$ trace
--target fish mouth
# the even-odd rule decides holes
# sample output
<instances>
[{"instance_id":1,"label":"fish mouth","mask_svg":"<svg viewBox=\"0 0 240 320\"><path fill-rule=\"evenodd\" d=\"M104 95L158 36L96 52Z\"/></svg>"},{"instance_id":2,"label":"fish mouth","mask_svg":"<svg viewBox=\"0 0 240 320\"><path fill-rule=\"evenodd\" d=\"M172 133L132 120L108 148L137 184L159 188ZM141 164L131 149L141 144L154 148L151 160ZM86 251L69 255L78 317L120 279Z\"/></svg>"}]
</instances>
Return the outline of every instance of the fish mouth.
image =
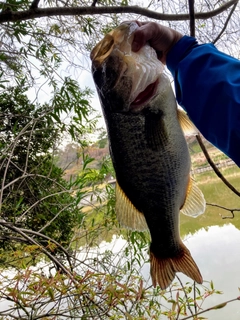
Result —
<instances>
[{"instance_id":1,"label":"fish mouth","mask_svg":"<svg viewBox=\"0 0 240 320\"><path fill-rule=\"evenodd\" d=\"M134 32L140 25L135 22L127 22L114 29L101 40L93 49L90 56L92 61L92 71L95 83L104 105L109 107L112 112L130 112L135 113L140 112L155 95L158 90L158 80L160 75L163 71L163 64L159 61L155 50L147 43L137 52L132 52L132 42L134 38Z\"/></svg>"},{"instance_id":2,"label":"fish mouth","mask_svg":"<svg viewBox=\"0 0 240 320\"><path fill-rule=\"evenodd\" d=\"M133 102L130 105L130 110L134 112L136 112L141 111L148 102L155 96L157 89L159 81L159 79L156 80L156 81L148 85L144 90L145 91L140 92Z\"/></svg>"}]
</instances>

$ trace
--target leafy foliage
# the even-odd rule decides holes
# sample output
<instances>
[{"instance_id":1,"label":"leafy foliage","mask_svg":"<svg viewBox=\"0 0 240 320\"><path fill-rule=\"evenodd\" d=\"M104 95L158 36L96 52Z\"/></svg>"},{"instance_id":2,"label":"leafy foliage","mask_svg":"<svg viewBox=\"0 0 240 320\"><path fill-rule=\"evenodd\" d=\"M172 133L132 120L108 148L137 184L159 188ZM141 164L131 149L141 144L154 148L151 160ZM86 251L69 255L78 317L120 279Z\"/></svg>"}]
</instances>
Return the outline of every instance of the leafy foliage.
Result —
<instances>
[{"instance_id":1,"label":"leafy foliage","mask_svg":"<svg viewBox=\"0 0 240 320\"><path fill-rule=\"evenodd\" d=\"M148 5L133 1L117 0L69 1L7 0L0 4L0 18L2 30L0 37L0 165L1 188L0 195L0 263L7 269L0 273L0 294L7 307L0 311L0 319L122 319L157 319L161 316L170 319L201 319L204 299L218 293L211 282L206 286L176 283L166 291L155 289L141 275L142 266L148 263L147 251L149 240L148 234L121 230L116 219L114 186L106 183L106 178L114 175L110 159L106 158L95 168L91 167L92 158L83 151L81 171L75 179L63 180L63 171L56 164L56 151L61 141L71 137L81 150L86 150L89 134L95 129L96 117L91 106L92 92L86 85L82 90L78 82L82 80L82 69L87 68L89 52L102 36L124 20L155 18L185 34L189 34L188 1L149 1ZM195 0L195 10L208 13L207 18L197 18L195 25L196 37L202 42L213 42L226 52L238 57L239 39L239 8L236 1L231 1L231 6L224 0L214 2ZM113 235L122 235L120 250L102 248L102 241L111 239ZM106 137L104 131L99 138L99 147L105 146ZM226 305L229 301L208 309L213 310ZM81 6L84 14L76 13L77 6ZM218 15L212 14L215 9L223 11ZM26 96L34 94L34 103ZM180 21L179 16L182 12L186 17ZM165 14L172 14L172 19Z\"/></svg>"},{"instance_id":2,"label":"leafy foliage","mask_svg":"<svg viewBox=\"0 0 240 320\"><path fill-rule=\"evenodd\" d=\"M0 107L2 112L0 118L0 130L1 159L0 174L3 179L1 185L1 218L10 223L19 227L41 232L62 244L66 246L71 238L73 233L73 227L79 224L80 220L80 212L72 198L70 186L62 179L63 171L54 165L51 153L54 149L59 137L59 133L47 105L42 106L31 104L20 88L12 88L11 90L7 90L0 95ZM6 249L8 243L11 238L11 232L6 232L2 227L1 234L1 247Z\"/></svg>"}]
</instances>

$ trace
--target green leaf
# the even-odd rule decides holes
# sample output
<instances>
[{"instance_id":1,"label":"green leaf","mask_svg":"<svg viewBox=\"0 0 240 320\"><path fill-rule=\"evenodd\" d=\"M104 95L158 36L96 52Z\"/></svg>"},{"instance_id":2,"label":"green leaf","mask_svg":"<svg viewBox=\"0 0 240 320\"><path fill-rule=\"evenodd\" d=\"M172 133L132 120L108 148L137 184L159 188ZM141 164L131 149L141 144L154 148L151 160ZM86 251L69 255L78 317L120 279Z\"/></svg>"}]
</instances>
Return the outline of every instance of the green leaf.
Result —
<instances>
[{"instance_id":1,"label":"green leaf","mask_svg":"<svg viewBox=\"0 0 240 320\"><path fill-rule=\"evenodd\" d=\"M48 288L47 290L48 294L49 295L51 300L54 301L54 292L52 288Z\"/></svg>"},{"instance_id":2,"label":"green leaf","mask_svg":"<svg viewBox=\"0 0 240 320\"><path fill-rule=\"evenodd\" d=\"M210 286L213 291L214 289L214 285L212 280L211 279Z\"/></svg>"},{"instance_id":3,"label":"green leaf","mask_svg":"<svg viewBox=\"0 0 240 320\"><path fill-rule=\"evenodd\" d=\"M215 310L216 309L220 309L226 306L227 304L227 303L228 302L222 303L212 308Z\"/></svg>"}]
</instances>

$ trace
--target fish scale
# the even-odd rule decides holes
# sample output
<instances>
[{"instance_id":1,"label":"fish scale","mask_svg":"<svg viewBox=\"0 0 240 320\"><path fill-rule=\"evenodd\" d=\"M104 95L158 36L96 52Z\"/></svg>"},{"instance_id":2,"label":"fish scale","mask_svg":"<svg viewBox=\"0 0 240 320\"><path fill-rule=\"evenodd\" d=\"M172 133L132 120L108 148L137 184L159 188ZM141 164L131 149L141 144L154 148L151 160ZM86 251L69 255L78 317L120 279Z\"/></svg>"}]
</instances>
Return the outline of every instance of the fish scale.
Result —
<instances>
[{"instance_id":1,"label":"fish scale","mask_svg":"<svg viewBox=\"0 0 240 320\"><path fill-rule=\"evenodd\" d=\"M178 222L173 220L178 219L179 209L184 202L186 190L180 195L178 186L182 179L182 174L184 170L189 173L190 160L188 154L186 142L182 134L180 126L174 125L174 130L179 132L182 138L181 151L187 153L186 160L181 157L176 157L177 149L172 146L170 135L166 136L162 135L162 141L159 141L161 148L156 151L149 148L145 133L145 126L146 118L143 112L137 115L119 113L119 114L110 113L106 116L107 121L110 143L111 154L116 173L118 183L129 199L140 212L144 212L151 234L152 240L157 239L161 243L160 247L169 255L181 250L178 241L174 241L175 238L179 240ZM174 151L174 158L169 151L171 147ZM157 103L157 97L152 102L153 104ZM168 237L164 236L167 229ZM178 214L172 214L173 209ZM178 147L181 145L178 140ZM168 121L167 116L164 121ZM173 129L169 131L173 134ZM187 178L186 183L185 190L187 187ZM185 164L188 160L188 166ZM173 241L175 246L171 245ZM164 161L161 160L164 156ZM169 239L173 240L170 243ZM183 169L179 170L182 166Z\"/></svg>"},{"instance_id":2,"label":"fish scale","mask_svg":"<svg viewBox=\"0 0 240 320\"><path fill-rule=\"evenodd\" d=\"M133 39L133 33L137 27L136 23L126 23L111 31L91 52L93 78L98 92L107 128L110 147L110 153L116 174L116 214L121 224L128 228L139 230L149 230L151 236L150 251L150 258L152 282L154 286L159 285L163 289L169 286L175 276L176 272L182 272L196 281L202 284L202 276L189 251L180 239L179 224L179 211L194 217L205 212L205 201L201 192L190 177L190 171L191 161L186 141L181 127L194 129L186 115L178 110L176 102L169 80L162 72L162 66L152 48L148 45L144 46L138 53L131 53L131 43Z\"/></svg>"}]
</instances>

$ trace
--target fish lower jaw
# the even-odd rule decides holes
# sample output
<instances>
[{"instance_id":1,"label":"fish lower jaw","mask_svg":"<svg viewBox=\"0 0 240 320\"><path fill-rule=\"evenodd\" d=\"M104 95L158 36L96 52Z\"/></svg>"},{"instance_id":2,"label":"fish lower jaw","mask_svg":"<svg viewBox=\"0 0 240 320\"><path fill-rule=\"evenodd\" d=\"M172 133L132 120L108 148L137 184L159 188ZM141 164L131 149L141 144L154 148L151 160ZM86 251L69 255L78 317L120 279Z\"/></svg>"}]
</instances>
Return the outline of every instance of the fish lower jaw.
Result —
<instances>
[{"instance_id":1,"label":"fish lower jaw","mask_svg":"<svg viewBox=\"0 0 240 320\"><path fill-rule=\"evenodd\" d=\"M146 87L144 91L140 92L138 95L130 105L130 110L133 112L140 112L152 99L155 95L156 94L159 82L159 79L156 80L156 81L150 84Z\"/></svg>"}]
</instances>

